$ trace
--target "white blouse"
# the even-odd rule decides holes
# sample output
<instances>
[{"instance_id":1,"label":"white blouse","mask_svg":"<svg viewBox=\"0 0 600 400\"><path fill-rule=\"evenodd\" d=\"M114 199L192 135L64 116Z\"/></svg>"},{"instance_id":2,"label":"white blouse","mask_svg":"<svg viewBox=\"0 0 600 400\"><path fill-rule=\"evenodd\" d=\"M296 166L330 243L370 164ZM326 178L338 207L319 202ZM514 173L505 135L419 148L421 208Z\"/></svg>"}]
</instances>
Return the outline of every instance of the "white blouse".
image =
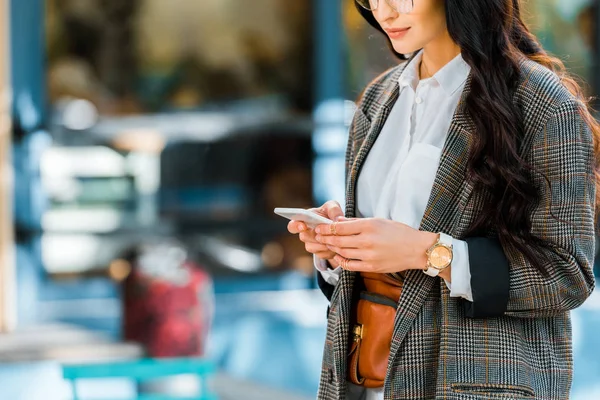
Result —
<instances>
[{"instance_id":1,"label":"white blouse","mask_svg":"<svg viewBox=\"0 0 600 400\"><path fill-rule=\"evenodd\" d=\"M460 54L430 78L419 80L419 68L422 57L422 51L407 65L399 79L400 90L399 97L392 109L386 122L365 161L357 182L357 217L371 217L388 219L404 223L416 229L420 226L436 174L445 140L456 108L460 99L470 68ZM467 242L453 239L453 260L451 274L452 284L446 281L451 297L462 297L472 302ZM365 389L349 384L348 400L383 400L383 389ZM328 269L326 261L315 259L315 265L327 283L337 284L342 269Z\"/></svg>"}]
</instances>

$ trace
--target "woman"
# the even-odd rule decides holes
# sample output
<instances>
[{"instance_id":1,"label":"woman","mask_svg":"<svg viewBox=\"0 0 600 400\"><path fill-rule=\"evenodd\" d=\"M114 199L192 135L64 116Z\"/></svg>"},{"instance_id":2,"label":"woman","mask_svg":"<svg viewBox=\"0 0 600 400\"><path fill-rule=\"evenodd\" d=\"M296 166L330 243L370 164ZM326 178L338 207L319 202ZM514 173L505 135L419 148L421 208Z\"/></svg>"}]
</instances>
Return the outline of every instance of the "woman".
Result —
<instances>
[{"instance_id":1,"label":"woman","mask_svg":"<svg viewBox=\"0 0 600 400\"><path fill-rule=\"evenodd\" d=\"M352 124L347 152L347 199L344 219L340 205L331 201L316 210L337 222L312 229L295 220L288 226L316 257L320 286L331 301L318 399L568 399L572 374L571 333L569 311L581 305L594 289L593 262L599 126L591 116L577 84L569 78L560 62L548 56L521 19L518 0L356 0L358 10L370 24L387 35L395 53L406 61L384 73L368 86L361 98ZM379 305L394 306L386 321ZM371 350L386 347L383 356ZM378 296L363 296L366 288ZM383 358L384 370L376 371Z\"/></svg>"}]
</instances>

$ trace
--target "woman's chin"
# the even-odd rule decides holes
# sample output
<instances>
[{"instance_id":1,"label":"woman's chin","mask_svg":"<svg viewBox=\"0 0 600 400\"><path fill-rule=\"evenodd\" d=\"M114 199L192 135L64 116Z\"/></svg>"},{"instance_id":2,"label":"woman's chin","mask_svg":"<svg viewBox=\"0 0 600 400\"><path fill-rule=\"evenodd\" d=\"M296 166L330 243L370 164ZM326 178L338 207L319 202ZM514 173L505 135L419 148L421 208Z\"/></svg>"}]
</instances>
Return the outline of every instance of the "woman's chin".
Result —
<instances>
[{"instance_id":1,"label":"woman's chin","mask_svg":"<svg viewBox=\"0 0 600 400\"><path fill-rule=\"evenodd\" d=\"M396 52L404 55L414 53L414 52L419 50L421 48L416 46L412 46L406 42L402 43L399 41L394 41L393 40L392 45L395 51Z\"/></svg>"}]
</instances>

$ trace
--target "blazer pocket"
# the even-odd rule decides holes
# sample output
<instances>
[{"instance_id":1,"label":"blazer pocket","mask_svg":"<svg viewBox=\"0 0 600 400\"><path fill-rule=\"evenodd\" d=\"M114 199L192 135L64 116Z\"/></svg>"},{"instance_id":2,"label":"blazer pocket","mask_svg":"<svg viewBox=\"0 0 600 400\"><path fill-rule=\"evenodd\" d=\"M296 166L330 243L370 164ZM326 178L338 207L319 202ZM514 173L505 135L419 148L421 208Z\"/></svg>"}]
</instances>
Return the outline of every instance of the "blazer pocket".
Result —
<instances>
[{"instance_id":1,"label":"blazer pocket","mask_svg":"<svg viewBox=\"0 0 600 400\"><path fill-rule=\"evenodd\" d=\"M498 384L461 383L452 383L451 387L454 392L477 397L486 398L511 399L535 399L535 391L530 387L518 385Z\"/></svg>"}]
</instances>

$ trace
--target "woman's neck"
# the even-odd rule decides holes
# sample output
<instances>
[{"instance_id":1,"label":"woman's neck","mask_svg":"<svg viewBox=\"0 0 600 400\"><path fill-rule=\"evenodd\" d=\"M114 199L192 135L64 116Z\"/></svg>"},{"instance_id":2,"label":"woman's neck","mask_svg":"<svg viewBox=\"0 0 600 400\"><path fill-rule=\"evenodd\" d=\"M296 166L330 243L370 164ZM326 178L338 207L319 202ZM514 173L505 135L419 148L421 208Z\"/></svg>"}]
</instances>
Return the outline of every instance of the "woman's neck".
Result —
<instances>
[{"instance_id":1,"label":"woman's neck","mask_svg":"<svg viewBox=\"0 0 600 400\"><path fill-rule=\"evenodd\" d=\"M420 69L420 75L421 79L425 79L434 75L461 52L460 47L452 40L447 32L446 33L430 42L424 47Z\"/></svg>"}]
</instances>

